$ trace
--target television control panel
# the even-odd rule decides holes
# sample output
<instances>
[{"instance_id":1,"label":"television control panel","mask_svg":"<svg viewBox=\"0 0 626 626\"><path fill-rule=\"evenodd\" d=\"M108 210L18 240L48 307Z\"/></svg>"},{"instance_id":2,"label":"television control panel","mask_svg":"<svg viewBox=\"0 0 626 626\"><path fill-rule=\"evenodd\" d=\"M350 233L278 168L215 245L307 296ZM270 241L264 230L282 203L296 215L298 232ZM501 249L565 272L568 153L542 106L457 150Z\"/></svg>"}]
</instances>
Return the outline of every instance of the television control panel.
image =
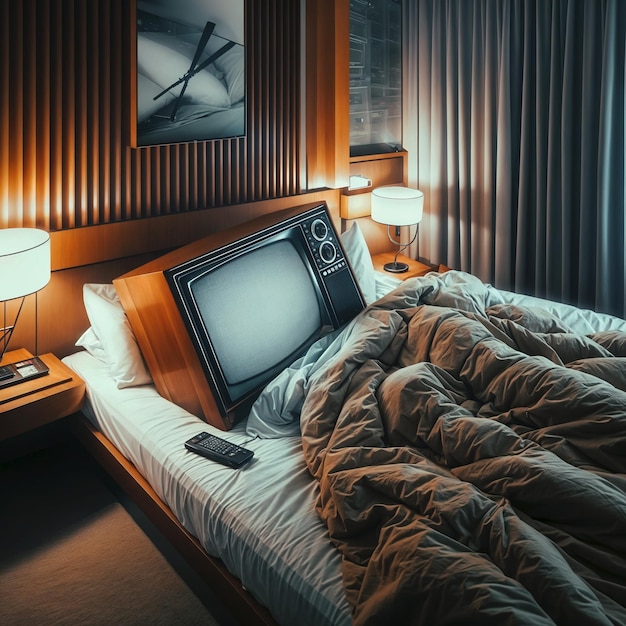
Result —
<instances>
[{"instance_id":1,"label":"television control panel","mask_svg":"<svg viewBox=\"0 0 626 626\"><path fill-rule=\"evenodd\" d=\"M344 253L326 207L315 210L311 216L305 218L300 223L310 253L314 260L319 276L321 290L332 304L329 307L329 314L335 328L351 319L364 307L365 303Z\"/></svg>"},{"instance_id":2,"label":"television control panel","mask_svg":"<svg viewBox=\"0 0 626 626\"><path fill-rule=\"evenodd\" d=\"M312 218L303 223L303 229L311 252L318 268L324 277L343 269L347 267L347 263L342 252L334 231L330 224L326 213Z\"/></svg>"}]
</instances>

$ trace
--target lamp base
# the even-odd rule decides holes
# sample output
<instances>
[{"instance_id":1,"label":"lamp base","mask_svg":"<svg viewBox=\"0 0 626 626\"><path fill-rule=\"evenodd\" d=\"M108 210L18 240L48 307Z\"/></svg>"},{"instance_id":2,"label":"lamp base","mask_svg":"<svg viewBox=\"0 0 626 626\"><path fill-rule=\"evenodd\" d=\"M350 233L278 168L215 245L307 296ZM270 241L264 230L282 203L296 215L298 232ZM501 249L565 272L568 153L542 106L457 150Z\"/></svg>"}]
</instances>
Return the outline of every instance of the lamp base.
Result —
<instances>
[{"instance_id":1,"label":"lamp base","mask_svg":"<svg viewBox=\"0 0 626 626\"><path fill-rule=\"evenodd\" d=\"M391 262L384 265L384 270L388 272L395 273L402 273L407 272L409 268L408 264L401 262Z\"/></svg>"}]
</instances>

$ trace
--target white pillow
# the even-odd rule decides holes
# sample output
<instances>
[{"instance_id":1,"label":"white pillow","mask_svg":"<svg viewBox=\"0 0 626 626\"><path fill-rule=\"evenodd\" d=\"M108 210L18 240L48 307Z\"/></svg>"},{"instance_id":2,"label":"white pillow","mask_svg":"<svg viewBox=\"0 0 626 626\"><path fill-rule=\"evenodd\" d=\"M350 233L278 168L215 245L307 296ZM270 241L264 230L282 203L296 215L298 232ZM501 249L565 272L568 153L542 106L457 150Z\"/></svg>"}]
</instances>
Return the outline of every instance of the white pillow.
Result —
<instances>
[{"instance_id":1,"label":"white pillow","mask_svg":"<svg viewBox=\"0 0 626 626\"><path fill-rule=\"evenodd\" d=\"M98 337L97 337L91 325L75 343L76 347L81 347L94 357L107 364L107 356Z\"/></svg>"},{"instance_id":2,"label":"white pillow","mask_svg":"<svg viewBox=\"0 0 626 626\"><path fill-rule=\"evenodd\" d=\"M340 238L345 251L367 304L370 304L377 299L376 290L376 277L369 250L366 241L356 220L349 229L341 234Z\"/></svg>"},{"instance_id":3,"label":"white pillow","mask_svg":"<svg viewBox=\"0 0 626 626\"><path fill-rule=\"evenodd\" d=\"M83 288L84 303L91 327L103 350L112 375L119 389L123 388L151 383L152 379L146 367L137 343L122 305L112 284L85 284ZM89 334L84 341L89 343L92 350L97 350L92 338Z\"/></svg>"},{"instance_id":4,"label":"white pillow","mask_svg":"<svg viewBox=\"0 0 626 626\"><path fill-rule=\"evenodd\" d=\"M139 33L137 40L137 70L144 76L164 89L183 77L190 67L193 55L189 58L189 44L180 41L173 37L147 33ZM205 69L192 76L185 91L185 97L190 98L193 102L205 104L208 110L224 110L230 108L231 102L226 88L220 80L209 71ZM182 83L168 92L177 97L182 88Z\"/></svg>"}]
</instances>

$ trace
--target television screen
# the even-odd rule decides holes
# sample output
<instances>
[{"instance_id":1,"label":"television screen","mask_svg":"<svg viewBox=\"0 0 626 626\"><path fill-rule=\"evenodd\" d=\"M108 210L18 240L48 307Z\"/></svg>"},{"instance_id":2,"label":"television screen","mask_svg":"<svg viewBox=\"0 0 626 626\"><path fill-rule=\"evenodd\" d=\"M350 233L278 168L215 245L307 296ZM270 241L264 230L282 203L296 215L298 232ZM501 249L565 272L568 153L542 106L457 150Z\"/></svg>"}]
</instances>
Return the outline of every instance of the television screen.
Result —
<instances>
[{"instance_id":1,"label":"television screen","mask_svg":"<svg viewBox=\"0 0 626 626\"><path fill-rule=\"evenodd\" d=\"M232 400L236 401L271 375L281 370L297 357L318 335L323 324L318 297L311 277L297 250L289 239L282 239L244 254L194 278L189 284L196 313L207 334L213 351L222 373Z\"/></svg>"}]
</instances>

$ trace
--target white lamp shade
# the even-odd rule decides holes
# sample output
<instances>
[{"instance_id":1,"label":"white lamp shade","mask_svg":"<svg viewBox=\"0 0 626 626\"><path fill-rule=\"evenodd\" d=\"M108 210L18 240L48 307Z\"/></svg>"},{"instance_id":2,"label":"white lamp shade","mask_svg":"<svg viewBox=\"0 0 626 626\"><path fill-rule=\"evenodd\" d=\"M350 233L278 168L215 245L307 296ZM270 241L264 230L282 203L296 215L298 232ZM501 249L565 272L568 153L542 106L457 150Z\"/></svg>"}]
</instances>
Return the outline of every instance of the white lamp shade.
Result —
<instances>
[{"instance_id":1,"label":"white lamp shade","mask_svg":"<svg viewBox=\"0 0 626 626\"><path fill-rule=\"evenodd\" d=\"M42 230L29 228L9 228L0 230L0 301L6 301L25 296L36 292L43 288L49 281L51 268L50 255L50 238L48 233Z\"/></svg>"},{"instance_id":2,"label":"white lamp shade","mask_svg":"<svg viewBox=\"0 0 626 626\"><path fill-rule=\"evenodd\" d=\"M371 192L371 216L374 221L383 224L398 226L406 226L416 224L421 221L423 213L424 194L420 190L400 186L378 187Z\"/></svg>"}]
</instances>

